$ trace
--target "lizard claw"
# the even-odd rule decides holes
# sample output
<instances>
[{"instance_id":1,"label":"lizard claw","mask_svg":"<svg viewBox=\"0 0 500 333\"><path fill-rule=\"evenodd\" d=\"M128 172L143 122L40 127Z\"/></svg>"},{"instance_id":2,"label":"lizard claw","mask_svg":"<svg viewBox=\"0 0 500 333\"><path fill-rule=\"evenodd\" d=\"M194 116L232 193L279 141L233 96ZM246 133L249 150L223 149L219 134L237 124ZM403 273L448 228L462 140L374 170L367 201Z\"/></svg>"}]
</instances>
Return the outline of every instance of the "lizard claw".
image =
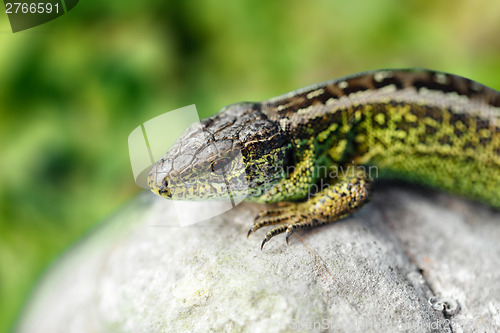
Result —
<instances>
[{"instance_id":1,"label":"lizard claw","mask_svg":"<svg viewBox=\"0 0 500 333\"><path fill-rule=\"evenodd\" d=\"M261 252L262 250L264 245L268 240L267 236L263 241L261 245Z\"/></svg>"},{"instance_id":2,"label":"lizard claw","mask_svg":"<svg viewBox=\"0 0 500 333\"><path fill-rule=\"evenodd\" d=\"M289 244L289 239L293 232L289 227L286 232L286 242L288 246Z\"/></svg>"}]
</instances>

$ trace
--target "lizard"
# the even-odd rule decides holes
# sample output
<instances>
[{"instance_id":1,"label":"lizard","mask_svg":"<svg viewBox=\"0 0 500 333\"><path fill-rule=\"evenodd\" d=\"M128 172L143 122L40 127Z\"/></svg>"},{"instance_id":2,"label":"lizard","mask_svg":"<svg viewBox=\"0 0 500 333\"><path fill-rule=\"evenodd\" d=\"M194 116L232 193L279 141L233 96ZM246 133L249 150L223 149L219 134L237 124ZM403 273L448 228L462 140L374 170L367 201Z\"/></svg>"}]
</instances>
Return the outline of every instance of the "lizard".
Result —
<instances>
[{"instance_id":1,"label":"lizard","mask_svg":"<svg viewBox=\"0 0 500 333\"><path fill-rule=\"evenodd\" d=\"M370 200L374 179L394 179L416 184L481 201L496 208L500 208L500 92L464 77L425 69L386 69L359 73L313 85L260 102L245 102L228 105L215 114L188 128L173 146L151 169L148 176L148 186L156 194L169 199L182 200L214 199L225 195L244 196L246 200L262 203L279 203L263 210L256 216L247 236L265 226L274 226L266 234L261 246L278 234L286 233L286 241L296 231L334 222L351 214Z\"/></svg>"}]
</instances>

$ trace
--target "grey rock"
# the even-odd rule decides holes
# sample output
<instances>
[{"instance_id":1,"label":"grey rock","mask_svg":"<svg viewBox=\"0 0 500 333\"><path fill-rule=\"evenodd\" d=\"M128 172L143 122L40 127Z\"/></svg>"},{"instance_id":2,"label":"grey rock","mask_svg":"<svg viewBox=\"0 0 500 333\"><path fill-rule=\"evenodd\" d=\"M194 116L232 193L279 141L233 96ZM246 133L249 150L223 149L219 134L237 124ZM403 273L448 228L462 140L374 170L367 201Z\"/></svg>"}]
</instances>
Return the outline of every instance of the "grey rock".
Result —
<instances>
[{"instance_id":1,"label":"grey rock","mask_svg":"<svg viewBox=\"0 0 500 333\"><path fill-rule=\"evenodd\" d=\"M437 192L392 185L378 187L372 201L352 216L334 224L295 234L288 247L282 235L275 237L260 250L265 231L259 230L246 239L246 233L261 205L244 203L207 221L184 227L175 226L175 212L167 201L145 192L82 240L49 269L35 290L18 324L17 332L220 332L414 332L500 332L500 213L484 205Z\"/></svg>"}]
</instances>

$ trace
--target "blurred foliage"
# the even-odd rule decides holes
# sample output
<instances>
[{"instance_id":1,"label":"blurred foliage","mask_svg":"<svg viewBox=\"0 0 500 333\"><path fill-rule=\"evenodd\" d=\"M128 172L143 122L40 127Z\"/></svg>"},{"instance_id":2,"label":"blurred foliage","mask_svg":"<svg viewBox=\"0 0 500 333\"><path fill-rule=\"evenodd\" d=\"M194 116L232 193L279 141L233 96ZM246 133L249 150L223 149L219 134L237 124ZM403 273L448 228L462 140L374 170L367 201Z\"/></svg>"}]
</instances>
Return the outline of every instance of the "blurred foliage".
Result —
<instances>
[{"instance_id":1,"label":"blurred foliage","mask_svg":"<svg viewBox=\"0 0 500 333\"><path fill-rule=\"evenodd\" d=\"M369 69L403 67L424 67L460 74L500 90L500 2L496 0L485 1L403 0L354 1L280 1L246 0L240 1L86 0L62 17L36 28L12 35L4 10L0 15L0 331L9 330L36 280L53 260L86 232L140 191L133 180L128 157L127 138L130 131L143 122L167 111L194 103L202 115L207 116L227 104L245 100L262 100L310 84Z\"/></svg>"}]
</instances>

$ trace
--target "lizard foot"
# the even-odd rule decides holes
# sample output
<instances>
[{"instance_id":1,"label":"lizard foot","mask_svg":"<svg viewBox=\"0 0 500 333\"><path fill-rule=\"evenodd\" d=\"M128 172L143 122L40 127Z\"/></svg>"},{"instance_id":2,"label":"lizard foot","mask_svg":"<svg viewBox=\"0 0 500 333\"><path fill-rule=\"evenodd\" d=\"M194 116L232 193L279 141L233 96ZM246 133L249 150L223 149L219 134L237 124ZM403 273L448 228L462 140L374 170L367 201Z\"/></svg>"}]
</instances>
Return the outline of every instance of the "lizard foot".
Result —
<instances>
[{"instance_id":1,"label":"lizard foot","mask_svg":"<svg viewBox=\"0 0 500 333\"><path fill-rule=\"evenodd\" d=\"M310 214L308 210L308 202L303 203L289 203L283 207L274 208L261 211L255 218L253 227L248 230L247 238L252 233L265 226L280 224L281 225L270 230L266 235L261 245L261 250L265 244L273 237L279 234L286 232L286 240L288 245L289 239L293 232L300 229L312 227L318 224L318 220L309 218Z\"/></svg>"},{"instance_id":2,"label":"lizard foot","mask_svg":"<svg viewBox=\"0 0 500 333\"><path fill-rule=\"evenodd\" d=\"M361 207L364 203L368 201L371 190L371 180L361 175L356 177L352 177L344 179L325 189L313 197L304 202L298 203L289 203L284 206L266 210L263 211L256 216L253 227L248 232L247 237L253 232L265 226L280 224L280 225L270 230L266 235L261 245L261 249L270 239L279 234L286 233L286 240L288 245L290 236L296 231L310 228L325 224L331 223L349 215Z\"/></svg>"},{"instance_id":3,"label":"lizard foot","mask_svg":"<svg viewBox=\"0 0 500 333\"><path fill-rule=\"evenodd\" d=\"M255 217L254 221L254 225L250 228L248 232L247 237L252 233L265 226L273 225L282 223L295 216L296 204L288 202L286 206L268 209L262 211Z\"/></svg>"}]
</instances>

